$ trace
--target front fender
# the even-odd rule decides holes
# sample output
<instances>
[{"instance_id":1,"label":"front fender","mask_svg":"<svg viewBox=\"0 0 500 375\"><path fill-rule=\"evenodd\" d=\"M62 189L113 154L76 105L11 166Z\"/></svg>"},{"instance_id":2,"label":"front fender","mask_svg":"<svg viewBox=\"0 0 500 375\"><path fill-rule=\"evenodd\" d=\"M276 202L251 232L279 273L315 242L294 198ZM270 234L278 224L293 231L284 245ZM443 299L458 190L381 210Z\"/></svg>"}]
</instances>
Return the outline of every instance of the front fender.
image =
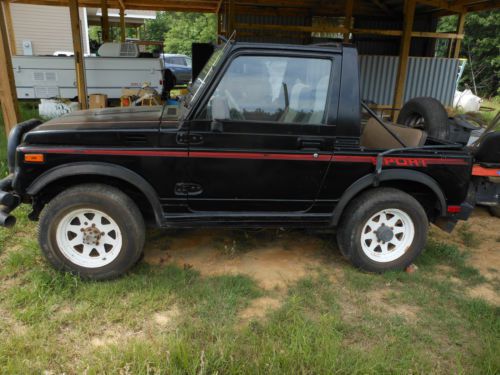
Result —
<instances>
[{"instance_id":1,"label":"front fender","mask_svg":"<svg viewBox=\"0 0 500 375\"><path fill-rule=\"evenodd\" d=\"M108 163L94 162L88 163L83 162L79 163L72 163L59 166L51 169L43 173L33 181L26 191L28 195L35 196L47 186L52 183L62 178L81 175L90 175L111 177L121 180L125 183L131 184L145 195L152 207L154 212L156 222L161 225L163 218L163 214L160 202L157 194L154 188L140 175L124 167L117 165Z\"/></svg>"},{"instance_id":2,"label":"front fender","mask_svg":"<svg viewBox=\"0 0 500 375\"><path fill-rule=\"evenodd\" d=\"M424 185L431 189L434 193L440 204L441 215L444 216L447 214L447 206L445 196L438 183L431 177L421 172L411 170L391 169L383 170L379 176L378 181L382 182L391 181L410 181ZM364 190L374 185L376 174L372 174L366 175L355 182L346 190L340 199L333 212L332 221L332 226L337 226L344 210L351 200Z\"/></svg>"}]
</instances>

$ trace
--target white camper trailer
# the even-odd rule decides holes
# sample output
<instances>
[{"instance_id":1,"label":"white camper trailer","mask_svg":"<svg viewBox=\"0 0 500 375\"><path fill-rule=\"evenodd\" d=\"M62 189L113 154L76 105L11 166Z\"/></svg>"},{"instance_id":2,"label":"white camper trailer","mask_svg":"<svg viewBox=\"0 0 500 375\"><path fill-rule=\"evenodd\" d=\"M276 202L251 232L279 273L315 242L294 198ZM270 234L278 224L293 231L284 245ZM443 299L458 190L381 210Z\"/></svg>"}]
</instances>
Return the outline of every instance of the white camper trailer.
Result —
<instances>
[{"instance_id":1,"label":"white camper trailer","mask_svg":"<svg viewBox=\"0 0 500 375\"><path fill-rule=\"evenodd\" d=\"M144 58L140 57L138 46L132 43L107 43L100 47L98 57L85 57L84 61L88 94L105 94L111 99L121 98L123 88L141 88L146 82L160 93L162 89L162 62L160 58ZM73 57L57 56L13 56L12 59L18 99L73 98L77 96L75 65Z\"/></svg>"}]
</instances>

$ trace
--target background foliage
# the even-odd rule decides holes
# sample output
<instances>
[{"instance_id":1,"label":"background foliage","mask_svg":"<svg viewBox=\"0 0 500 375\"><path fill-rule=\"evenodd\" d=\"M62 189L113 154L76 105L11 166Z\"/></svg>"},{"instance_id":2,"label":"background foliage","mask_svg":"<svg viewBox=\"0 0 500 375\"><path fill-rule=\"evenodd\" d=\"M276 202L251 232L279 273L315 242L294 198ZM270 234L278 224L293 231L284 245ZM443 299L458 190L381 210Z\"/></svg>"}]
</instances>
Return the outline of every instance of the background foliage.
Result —
<instances>
[{"instance_id":1,"label":"background foliage","mask_svg":"<svg viewBox=\"0 0 500 375\"><path fill-rule=\"evenodd\" d=\"M500 95L500 11L489 11L467 14L465 24L465 37L462 43L461 48L460 57L466 58L470 59L467 64L465 71L460 83L461 89L469 87L474 91L474 79L478 96L489 97ZM458 16L449 16L447 17L442 17L438 25L438 32L455 32ZM436 51L443 55L443 46L441 46L441 51Z\"/></svg>"},{"instance_id":2,"label":"background foliage","mask_svg":"<svg viewBox=\"0 0 500 375\"><path fill-rule=\"evenodd\" d=\"M178 53L191 55L191 44L194 42L215 42L217 30L216 16L213 14L187 13L177 12L158 12L155 20L147 20L146 25L145 40L165 40L165 53Z\"/></svg>"}]
</instances>

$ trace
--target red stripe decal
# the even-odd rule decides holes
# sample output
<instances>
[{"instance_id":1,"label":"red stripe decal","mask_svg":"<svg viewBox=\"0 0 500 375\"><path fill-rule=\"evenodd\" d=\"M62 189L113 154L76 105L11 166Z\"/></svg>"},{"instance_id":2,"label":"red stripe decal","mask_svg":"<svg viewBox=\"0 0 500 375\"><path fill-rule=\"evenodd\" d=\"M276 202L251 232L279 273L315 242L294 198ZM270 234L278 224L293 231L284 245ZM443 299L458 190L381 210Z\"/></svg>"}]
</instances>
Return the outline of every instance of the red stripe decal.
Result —
<instances>
[{"instance_id":1,"label":"red stripe decal","mask_svg":"<svg viewBox=\"0 0 500 375\"><path fill-rule=\"evenodd\" d=\"M85 155L101 155L124 156L147 156L156 157L160 156L181 157L188 157L188 151L163 151L141 150L123 150L101 149L75 149L59 148L51 149L29 148L23 148L19 149L23 152L35 152L34 150L38 150L36 152L54 154L62 154Z\"/></svg>"},{"instance_id":2,"label":"red stripe decal","mask_svg":"<svg viewBox=\"0 0 500 375\"><path fill-rule=\"evenodd\" d=\"M189 153L189 157L200 158L223 158L246 159L269 160L290 160L313 161L328 161L331 159L331 155L319 155L315 157L311 154L288 154L266 153L250 153L228 152L202 152L194 151Z\"/></svg>"},{"instance_id":3,"label":"red stripe decal","mask_svg":"<svg viewBox=\"0 0 500 375\"><path fill-rule=\"evenodd\" d=\"M246 159L261 160L319 161L331 161L342 163L369 163L375 165L377 160L376 156L350 155L337 155L321 154L316 157L312 153L304 154L257 153L245 152L229 152L189 151L159 150L130 150L96 149L56 148L47 149L26 147L22 147L19 151L26 152L31 152L54 154L93 155L134 156L161 157L176 157L183 158L187 157L200 158ZM386 156L384 159L384 166L415 167L425 167L429 165L468 165L467 160L454 158L417 158Z\"/></svg>"}]
</instances>

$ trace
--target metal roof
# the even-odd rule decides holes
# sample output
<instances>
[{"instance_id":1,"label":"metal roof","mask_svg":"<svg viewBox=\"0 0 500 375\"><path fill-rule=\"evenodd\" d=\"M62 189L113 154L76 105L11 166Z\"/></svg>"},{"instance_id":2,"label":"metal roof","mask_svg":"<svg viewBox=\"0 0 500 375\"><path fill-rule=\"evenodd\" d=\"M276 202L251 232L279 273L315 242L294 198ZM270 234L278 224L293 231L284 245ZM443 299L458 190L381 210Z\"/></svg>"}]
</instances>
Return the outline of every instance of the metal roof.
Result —
<instances>
[{"instance_id":1,"label":"metal roof","mask_svg":"<svg viewBox=\"0 0 500 375\"><path fill-rule=\"evenodd\" d=\"M231 0L232 4L237 8L244 8L255 14L263 13L276 14L307 13L307 15L343 15L345 8L345 1L337 2L318 0ZM216 13L223 4L228 4L229 0L105 0L109 8L119 8L149 10L161 10ZM458 13L500 8L500 0L418 0L417 13L445 11ZM354 0L353 15L379 15L401 17L404 6L404 0ZM14 3L20 3L46 5L68 6L68 0L10 0ZM102 0L79 0L79 7L102 7Z\"/></svg>"}]
</instances>

